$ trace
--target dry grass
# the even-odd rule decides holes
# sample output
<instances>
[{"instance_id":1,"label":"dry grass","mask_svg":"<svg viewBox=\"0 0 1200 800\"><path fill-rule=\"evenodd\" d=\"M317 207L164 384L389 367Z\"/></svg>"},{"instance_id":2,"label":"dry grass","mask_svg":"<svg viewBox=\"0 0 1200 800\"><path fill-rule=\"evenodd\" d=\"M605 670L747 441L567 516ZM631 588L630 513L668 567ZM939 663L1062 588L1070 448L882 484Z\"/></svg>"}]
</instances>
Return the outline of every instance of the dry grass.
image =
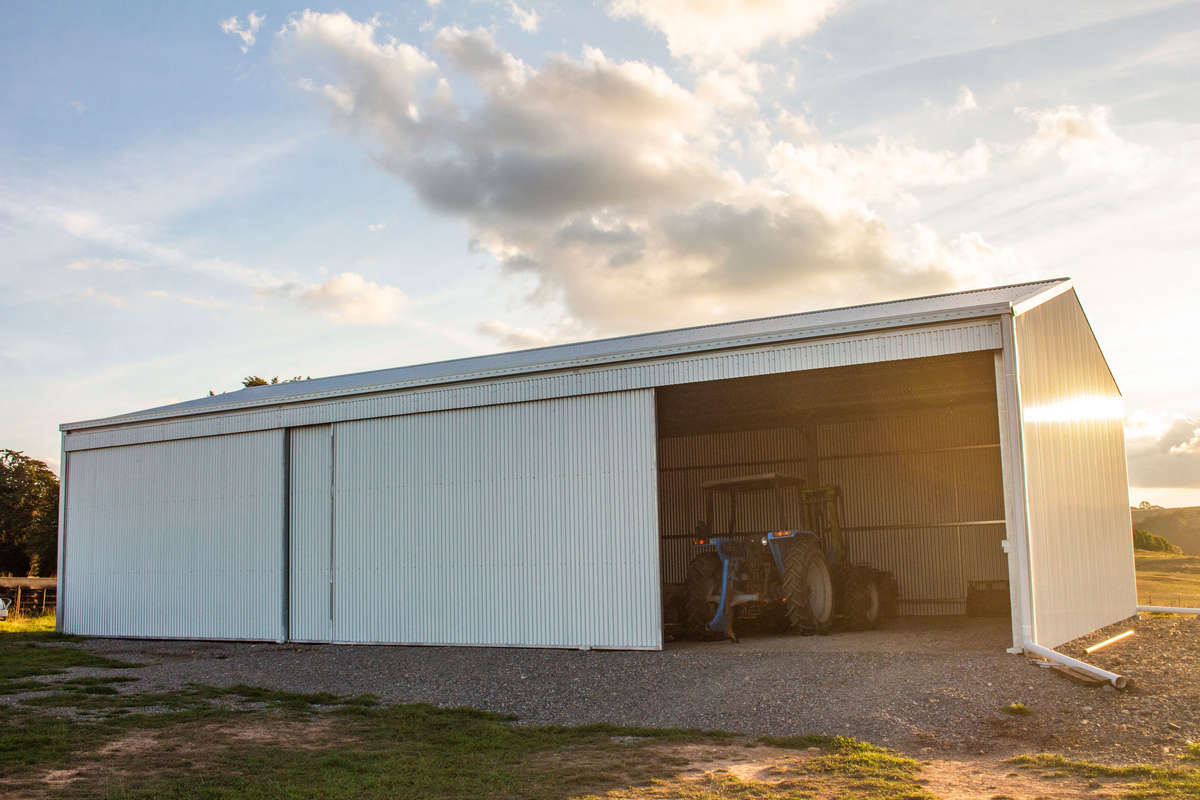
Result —
<instances>
[{"instance_id":1,"label":"dry grass","mask_svg":"<svg viewBox=\"0 0 1200 800\"><path fill-rule=\"evenodd\" d=\"M1139 604L1191 607L1200 607L1200 557L1187 555L1144 551L1135 551L1138 597Z\"/></svg>"},{"instance_id":2,"label":"dry grass","mask_svg":"<svg viewBox=\"0 0 1200 800\"><path fill-rule=\"evenodd\" d=\"M0 622L0 636L7 634L54 634L56 625L56 617L54 613L43 615L32 615L17 614L11 611L8 619Z\"/></svg>"}]
</instances>

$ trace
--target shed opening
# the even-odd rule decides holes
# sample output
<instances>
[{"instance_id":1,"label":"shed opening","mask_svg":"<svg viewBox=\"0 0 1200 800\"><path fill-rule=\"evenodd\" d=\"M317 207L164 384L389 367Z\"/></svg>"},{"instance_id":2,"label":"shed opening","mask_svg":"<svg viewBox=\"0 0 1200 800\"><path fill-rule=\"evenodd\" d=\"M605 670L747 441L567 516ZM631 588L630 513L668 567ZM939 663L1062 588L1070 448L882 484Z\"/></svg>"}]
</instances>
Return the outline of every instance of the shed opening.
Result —
<instances>
[{"instance_id":1,"label":"shed opening","mask_svg":"<svg viewBox=\"0 0 1200 800\"><path fill-rule=\"evenodd\" d=\"M898 591L897 613L902 616L956 615L1009 616L1008 565L1001 543L1006 536L993 352L987 351L661 387L656 390L660 544L665 624L679 623L688 563L706 547L695 543L696 523L705 517L703 483L770 472L801 477L808 487L836 486L841 496L840 515L845 558L895 575ZM779 511L769 503L742 502L737 508L720 510L738 531L766 531L778 526ZM798 504L786 513L802 522L803 510Z\"/></svg>"}]
</instances>

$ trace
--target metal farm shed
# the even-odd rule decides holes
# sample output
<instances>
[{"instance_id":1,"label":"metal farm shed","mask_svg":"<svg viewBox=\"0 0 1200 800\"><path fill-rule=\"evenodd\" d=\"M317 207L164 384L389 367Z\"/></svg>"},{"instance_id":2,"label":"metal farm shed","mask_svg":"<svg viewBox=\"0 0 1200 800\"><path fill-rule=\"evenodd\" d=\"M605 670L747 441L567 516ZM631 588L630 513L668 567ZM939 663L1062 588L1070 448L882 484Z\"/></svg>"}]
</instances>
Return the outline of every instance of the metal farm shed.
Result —
<instances>
[{"instance_id":1,"label":"metal farm shed","mask_svg":"<svg viewBox=\"0 0 1200 800\"><path fill-rule=\"evenodd\" d=\"M1136 612L1120 395L1069 280L1061 279L573 344L254 388L115 417L64 424L59 568L60 628L75 634L129 637L660 649L663 586L683 580L702 481L775 470L842 487L852 556L897 575L902 614L962 614L969 581L1009 580L1013 646L1052 647Z\"/></svg>"}]
</instances>

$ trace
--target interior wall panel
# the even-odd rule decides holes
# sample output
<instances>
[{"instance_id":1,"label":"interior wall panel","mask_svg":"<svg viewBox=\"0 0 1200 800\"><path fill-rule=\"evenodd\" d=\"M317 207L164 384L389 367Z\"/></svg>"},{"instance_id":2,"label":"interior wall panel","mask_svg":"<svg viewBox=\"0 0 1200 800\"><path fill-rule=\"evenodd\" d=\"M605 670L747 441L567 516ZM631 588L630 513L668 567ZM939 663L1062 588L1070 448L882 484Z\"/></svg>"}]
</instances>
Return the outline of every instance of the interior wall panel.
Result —
<instances>
[{"instance_id":1,"label":"interior wall panel","mask_svg":"<svg viewBox=\"0 0 1200 800\"><path fill-rule=\"evenodd\" d=\"M1027 494L1034 630L1037 643L1049 648L1136 613L1136 593L1120 392L1110 372L1073 289L1015 318L1018 381L1022 410L1022 441Z\"/></svg>"},{"instance_id":2,"label":"interior wall panel","mask_svg":"<svg viewBox=\"0 0 1200 800\"><path fill-rule=\"evenodd\" d=\"M335 426L334 573L333 637L335 641L627 648L661 647L653 391L637 391L349 422Z\"/></svg>"},{"instance_id":3,"label":"interior wall panel","mask_svg":"<svg viewBox=\"0 0 1200 800\"><path fill-rule=\"evenodd\" d=\"M69 584L63 595L66 632L87 635L174 638L275 640L283 637L282 603L284 455L282 431L262 432L70 453L67 500L69 525L64 557Z\"/></svg>"},{"instance_id":4,"label":"interior wall panel","mask_svg":"<svg viewBox=\"0 0 1200 800\"><path fill-rule=\"evenodd\" d=\"M843 496L844 539L853 560L893 572L898 578L903 614L964 613L969 581L1006 579L1008 562L1000 544L1005 537L1003 491L995 405L983 403L825 423L816 426L816 453L821 483L839 486ZM664 583L682 583L686 578L686 565L700 549L692 544L693 526L703 515L701 485L704 481L774 471L805 477L808 453L802 432L794 427L768 430L672 437L660 440L660 521ZM774 516L759 507L757 516L745 508L738 516L739 530L767 530L775 525Z\"/></svg>"}]
</instances>

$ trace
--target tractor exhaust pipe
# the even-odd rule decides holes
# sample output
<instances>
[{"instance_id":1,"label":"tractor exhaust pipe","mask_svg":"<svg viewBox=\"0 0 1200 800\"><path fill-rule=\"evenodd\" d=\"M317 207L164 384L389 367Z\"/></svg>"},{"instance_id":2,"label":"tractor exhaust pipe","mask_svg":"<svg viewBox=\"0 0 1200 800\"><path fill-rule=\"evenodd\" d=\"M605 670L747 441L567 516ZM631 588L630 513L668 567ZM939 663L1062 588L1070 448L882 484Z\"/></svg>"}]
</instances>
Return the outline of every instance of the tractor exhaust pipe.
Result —
<instances>
[{"instance_id":1,"label":"tractor exhaust pipe","mask_svg":"<svg viewBox=\"0 0 1200 800\"><path fill-rule=\"evenodd\" d=\"M1129 679L1125 676L1120 675L1070 657L1056 651L1031 642L1026 642L1023 646L1024 651L1041 657L1047 660L1093 675L1106 681L1117 689L1125 689L1129 683Z\"/></svg>"}]
</instances>

